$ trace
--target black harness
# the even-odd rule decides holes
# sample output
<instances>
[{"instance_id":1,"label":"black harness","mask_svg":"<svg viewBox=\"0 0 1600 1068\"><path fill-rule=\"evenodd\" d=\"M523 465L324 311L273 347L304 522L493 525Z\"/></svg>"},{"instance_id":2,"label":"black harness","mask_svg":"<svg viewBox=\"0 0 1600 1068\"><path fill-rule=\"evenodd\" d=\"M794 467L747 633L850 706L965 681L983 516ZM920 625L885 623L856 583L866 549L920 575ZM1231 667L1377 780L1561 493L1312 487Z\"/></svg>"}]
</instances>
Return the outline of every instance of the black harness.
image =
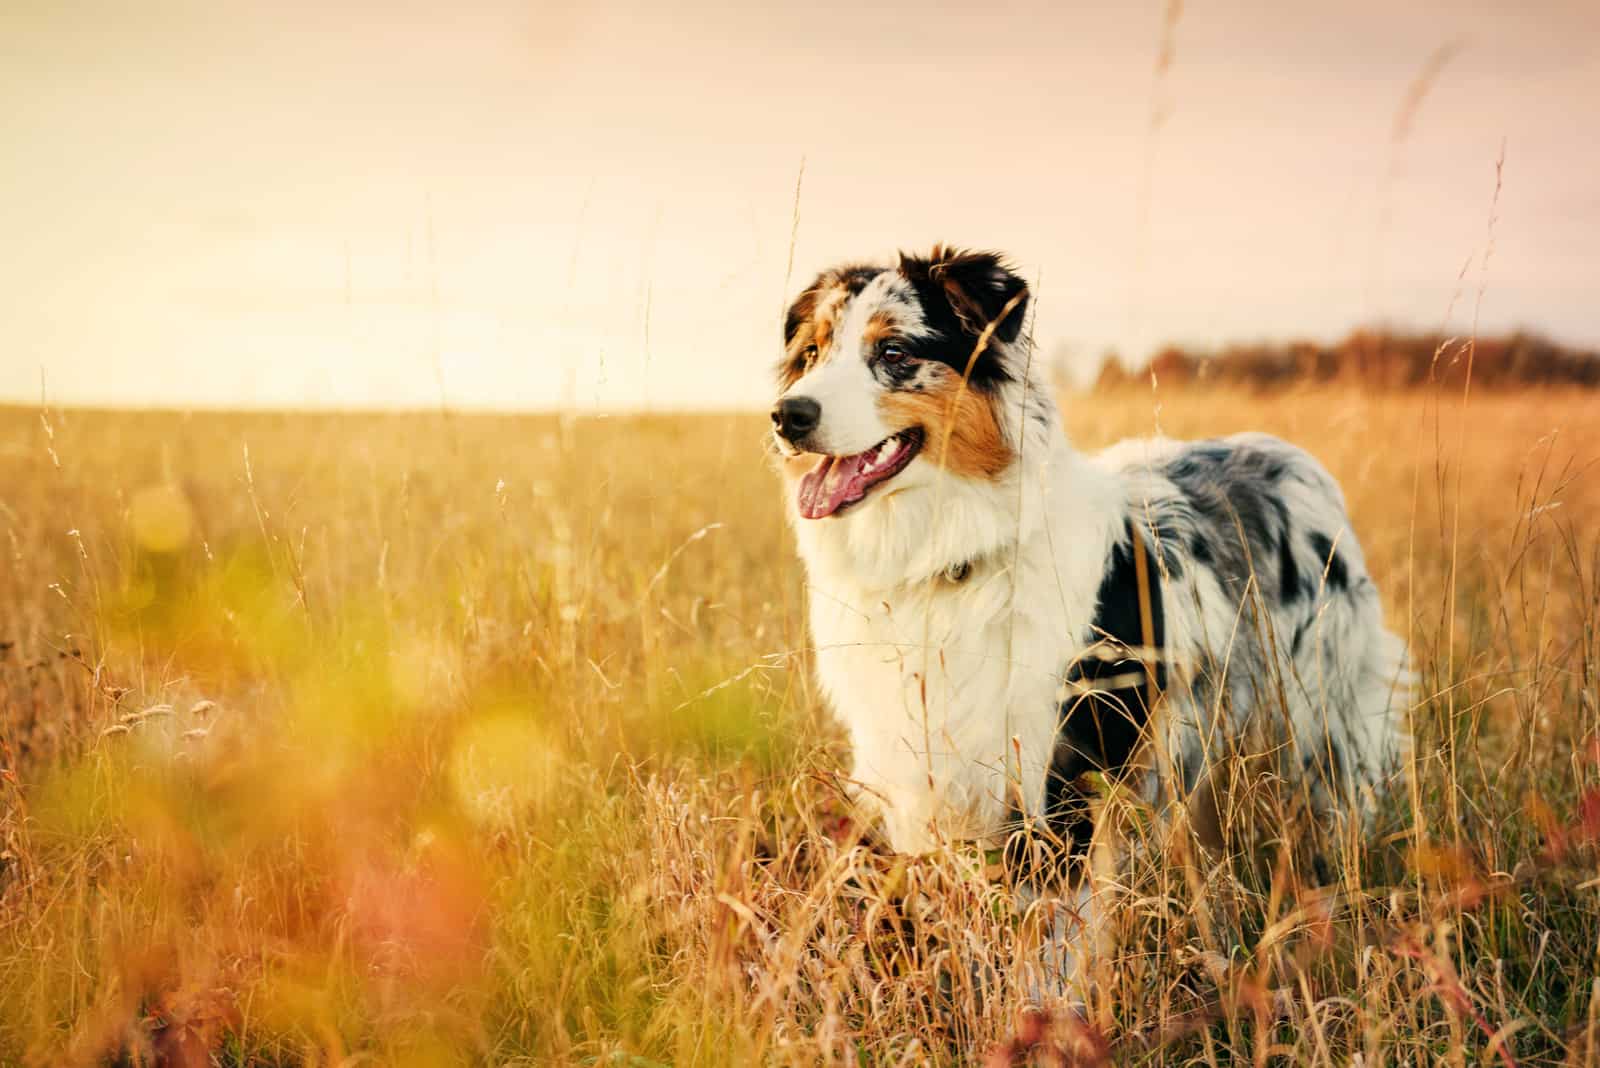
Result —
<instances>
[{"instance_id":1,"label":"black harness","mask_svg":"<svg viewBox=\"0 0 1600 1068\"><path fill-rule=\"evenodd\" d=\"M1014 809L1013 832L1004 850L1008 874L1034 881L1043 876L1069 876L1069 862L1086 855L1093 830L1092 801L1097 791L1092 775L1115 778L1125 771L1140 747L1149 718L1167 684L1165 619L1155 555L1135 521L1128 521L1128 540L1114 546L1106 573L1099 588L1089 647L1068 667L1058 695L1059 725L1045 784L1042 826Z\"/></svg>"}]
</instances>

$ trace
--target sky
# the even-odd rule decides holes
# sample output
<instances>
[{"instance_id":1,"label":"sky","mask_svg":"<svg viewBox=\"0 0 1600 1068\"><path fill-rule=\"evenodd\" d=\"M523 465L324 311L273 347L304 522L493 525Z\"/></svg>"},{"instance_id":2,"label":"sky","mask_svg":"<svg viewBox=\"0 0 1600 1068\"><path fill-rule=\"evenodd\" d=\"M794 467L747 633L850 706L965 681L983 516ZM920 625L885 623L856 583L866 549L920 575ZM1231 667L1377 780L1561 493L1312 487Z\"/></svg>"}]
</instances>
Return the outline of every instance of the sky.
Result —
<instances>
[{"instance_id":1,"label":"sky","mask_svg":"<svg viewBox=\"0 0 1600 1068\"><path fill-rule=\"evenodd\" d=\"M1532 327L1570 344L1600 346L1600 136L1600 3L1187 2L1173 19L1168 2L996 4L391 4L339 2L86 4L12 0L0 6L0 308L0 401L175 406L679 409L765 406L770 400L781 307L822 266L950 242L1005 251L1036 287L1034 333L1043 351L1081 373L1111 349L1137 358L1165 341L1202 345L1292 337L1332 339L1364 322L1460 332Z\"/></svg>"}]
</instances>

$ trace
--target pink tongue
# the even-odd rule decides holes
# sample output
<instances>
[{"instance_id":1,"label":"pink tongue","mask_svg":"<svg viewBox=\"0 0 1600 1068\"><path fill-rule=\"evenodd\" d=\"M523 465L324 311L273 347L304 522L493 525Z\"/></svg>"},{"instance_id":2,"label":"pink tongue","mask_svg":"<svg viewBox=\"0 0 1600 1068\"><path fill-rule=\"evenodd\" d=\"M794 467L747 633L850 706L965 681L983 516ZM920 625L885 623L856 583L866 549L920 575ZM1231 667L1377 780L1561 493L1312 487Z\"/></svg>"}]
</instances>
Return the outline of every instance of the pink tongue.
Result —
<instances>
[{"instance_id":1,"label":"pink tongue","mask_svg":"<svg viewBox=\"0 0 1600 1068\"><path fill-rule=\"evenodd\" d=\"M798 494L799 513L805 518L817 519L829 516L845 505L861 499L866 494L867 485L862 473L870 452L850 456L826 458L803 477Z\"/></svg>"}]
</instances>

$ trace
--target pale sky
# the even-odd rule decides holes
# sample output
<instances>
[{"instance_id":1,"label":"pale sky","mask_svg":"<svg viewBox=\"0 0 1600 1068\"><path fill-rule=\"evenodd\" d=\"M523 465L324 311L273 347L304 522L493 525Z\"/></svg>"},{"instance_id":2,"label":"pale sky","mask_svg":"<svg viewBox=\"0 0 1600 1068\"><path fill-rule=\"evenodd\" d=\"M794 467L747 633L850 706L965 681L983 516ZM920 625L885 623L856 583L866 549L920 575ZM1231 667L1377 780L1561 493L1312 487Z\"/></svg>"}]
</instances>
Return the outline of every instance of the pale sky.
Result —
<instances>
[{"instance_id":1,"label":"pale sky","mask_svg":"<svg viewBox=\"0 0 1600 1068\"><path fill-rule=\"evenodd\" d=\"M1108 347L1139 356L1158 343L1336 336L1362 321L1461 331L1532 326L1570 343L1600 346L1600 4L1188 2L1176 24L1169 72L1154 80L1165 4L620 5L308 3L84 4L0 1L0 309L0 400L59 403L312 406L719 407L766 404L788 265L796 175L805 160L789 294L822 265L946 241L1005 250L1037 285L1037 339L1092 362ZM1455 45L1400 136L1395 122L1431 55ZM1482 265L1502 139L1506 157L1490 258Z\"/></svg>"}]
</instances>

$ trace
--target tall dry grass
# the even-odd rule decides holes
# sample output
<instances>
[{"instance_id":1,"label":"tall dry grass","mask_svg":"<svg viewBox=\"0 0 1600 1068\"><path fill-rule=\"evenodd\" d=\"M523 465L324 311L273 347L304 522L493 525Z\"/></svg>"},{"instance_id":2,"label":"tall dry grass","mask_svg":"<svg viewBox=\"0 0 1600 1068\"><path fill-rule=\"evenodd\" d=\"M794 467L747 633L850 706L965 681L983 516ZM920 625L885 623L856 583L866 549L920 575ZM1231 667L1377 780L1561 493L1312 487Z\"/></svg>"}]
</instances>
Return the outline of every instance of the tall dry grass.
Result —
<instances>
[{"instance_id":1,"label":"tall dry grass","mask_svg":"<svg viewBox=\"0 0 1600 1068\"><path fill-rule=\"evenodd\" d=\"M1132 1063L1586 1063L1600 1058L1599 494L1588 432L1600 408L1587 393L1475 394L1468 409L1426 393L1379 396L1326 389L1277 396L1162 390L1064 399L1074 437L1089 446L1156 429L1186 437L1262 428L1308 445L1342 481L1394 625L1409 636L1421 678L1414 759L1370 840L1333 842L1331 872L1308 871L1305 828L1263 798L1236 850L1219 858L1170 833L1127 874L1119 950L1099 961L1083 1013L1025 1014L1035 935L978 855L888 858L865 847L835 779L844 751L808 680L800 578L761 451L762 420L744 416L575 420L448 415L186 415L0 411L0 1063L369 1064Z\"/></svg>"}]
</instances>

